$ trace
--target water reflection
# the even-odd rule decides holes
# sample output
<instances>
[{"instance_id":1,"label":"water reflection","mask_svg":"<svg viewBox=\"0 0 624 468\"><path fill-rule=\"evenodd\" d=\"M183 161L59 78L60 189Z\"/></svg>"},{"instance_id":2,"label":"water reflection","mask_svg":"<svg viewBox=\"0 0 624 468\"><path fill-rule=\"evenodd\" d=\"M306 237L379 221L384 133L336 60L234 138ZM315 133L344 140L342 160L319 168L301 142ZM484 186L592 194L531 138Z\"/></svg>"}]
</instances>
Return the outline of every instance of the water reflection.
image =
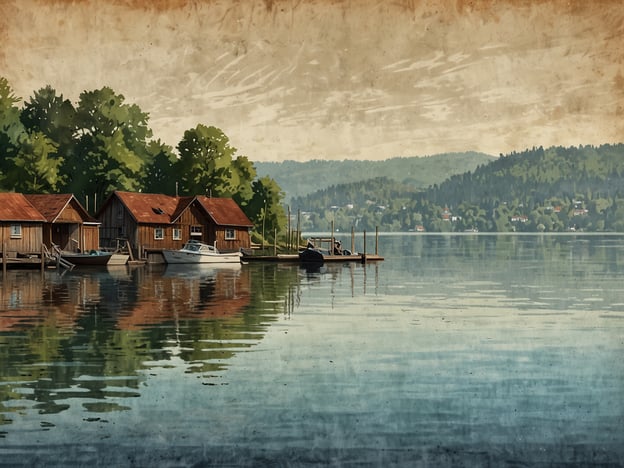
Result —
<instances>
[{"instance_id":1,"label":"water reflection","mask_svg":"<svg viewBox=\"0 0 624 468\"><path fill-rule=\"evenodd\" d=\"M179 466L334 465L413 466L616 464L624 457L622 437L624 370L622 362L624 319L624 242L622 237L563 236L409 235L380 237L380 251L387 260L377 264L329 264L312 270L289 264L248 264L225 268L151 267L59 273L9 271L0 284L0 437L10 450L6 463L21 463L38 450L40 465L126 464Z\"/></svg>"},{"instance_id":2,"label":"water reflection","mask_svg":"<svg viewBox=\"0 0 624 468\"><path fill-rule=\"evenodd\" d=\"M0 369L0 413L17 416L22 412L34 411L43 414L60 412L79 402L90 412L105 412L128 409L110 399L140 396L139 386L145 374L157 368L184 366L186 373L200 373L206 378L225 368L227 360L237 352L254 345L261 337L271 319L265 308L262 314L249 313L251 303L281 301L297 276L293 271L271 271L271 282L254 296L251 287L252 279L259 284L266 282L266 272L263 268L252 269L235 266L154 267L133 269L127 267L76 271L66 274L18 270L9 271L2 279L0 290L0 354L3 365ZM11 417L3 416L2 423L11 423Z\"/></svg>"}]
</instances>

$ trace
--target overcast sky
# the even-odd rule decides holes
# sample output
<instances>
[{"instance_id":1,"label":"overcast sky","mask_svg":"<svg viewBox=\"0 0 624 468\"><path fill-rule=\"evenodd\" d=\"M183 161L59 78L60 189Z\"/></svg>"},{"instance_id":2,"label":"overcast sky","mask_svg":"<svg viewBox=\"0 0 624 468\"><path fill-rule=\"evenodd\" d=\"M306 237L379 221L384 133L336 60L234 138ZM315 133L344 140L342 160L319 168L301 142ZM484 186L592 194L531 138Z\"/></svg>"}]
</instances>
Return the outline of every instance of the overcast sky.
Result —
<instances>
[{"instance_id":1,"label":"overcast sky","mask_svg":"<svg viewBox=\"0 0 624 468\"><path fill-rule=\"evenodd\" d=\"M18 96L26 100L37 90L49 84L76 104L81 91L109 86L149 114L154 136L175 147L185 131L199 123L221 127L239 153L255 161L327 159L383 159L399 156L422 156L445 152L476 150L496 155L535 146L598 144L624 141L624 4L620 1L560 0L484 1L382 0L263 0L0 0L0 76L6 77Z\"/></svg>"}]
</instances>

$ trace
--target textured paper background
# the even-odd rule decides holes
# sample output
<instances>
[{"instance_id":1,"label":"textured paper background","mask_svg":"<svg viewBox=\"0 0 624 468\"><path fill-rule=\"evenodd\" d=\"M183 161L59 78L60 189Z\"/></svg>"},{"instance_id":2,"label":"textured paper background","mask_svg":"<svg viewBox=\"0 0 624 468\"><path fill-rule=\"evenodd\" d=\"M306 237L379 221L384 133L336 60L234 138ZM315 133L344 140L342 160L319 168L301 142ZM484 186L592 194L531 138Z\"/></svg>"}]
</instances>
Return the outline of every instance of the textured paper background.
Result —
<instances>
[{"instance_id":1,"label":"textured paper background","mask_svg":"<svg viewBox=\"0 0 624 468\"><path fill-rule=\"evenodd\" d=\"M81 91L109 86L150 114L154 136L175 147L185 130L199 123L220 127L240 153L254 161L361 158L368 159L423 155L449 151L479 150L495 155L534 146L597 144L622 141L624 133L624 7L621 1L470 1L364 0L360 1L102 0L0 0L0 74L8 79L18 96L27 99L34 91L49 84L75 104Z\"/></svg>"}]
</instances>

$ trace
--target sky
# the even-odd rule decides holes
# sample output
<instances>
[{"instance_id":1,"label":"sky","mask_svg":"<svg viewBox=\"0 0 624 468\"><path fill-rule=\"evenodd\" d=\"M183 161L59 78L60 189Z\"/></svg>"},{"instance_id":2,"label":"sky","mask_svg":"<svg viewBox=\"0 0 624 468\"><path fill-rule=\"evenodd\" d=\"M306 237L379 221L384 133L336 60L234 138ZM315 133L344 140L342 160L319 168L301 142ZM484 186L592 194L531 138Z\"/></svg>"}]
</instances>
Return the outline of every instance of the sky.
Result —
<instances>
[{"instance_id":1,"label":"sky","mask_svg":"<svg viewBox=\"0 0 624 468\"><path fill-rule=\"evenodd\" d=\"M154 136L175 148L186 130L201 124L221 128L239 154L258 161L329 159L381 160L394 157L424 156L448 152L477 151L497 155L539 146L616 143L624 140L624 4L619 0L260 0L0 0L0 75L8 80L16 95L26 100L47 84L77 105L80 93L108 86L149 114Z\"/></svg>"}]
</instances>

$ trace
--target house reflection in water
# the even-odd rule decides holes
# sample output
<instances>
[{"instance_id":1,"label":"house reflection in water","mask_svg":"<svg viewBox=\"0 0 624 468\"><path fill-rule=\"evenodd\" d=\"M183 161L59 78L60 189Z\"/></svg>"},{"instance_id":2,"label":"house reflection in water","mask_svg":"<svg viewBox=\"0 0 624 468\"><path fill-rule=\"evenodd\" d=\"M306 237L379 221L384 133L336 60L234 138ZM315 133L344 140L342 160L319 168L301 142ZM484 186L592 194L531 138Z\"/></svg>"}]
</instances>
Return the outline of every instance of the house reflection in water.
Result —
<instances>
[{"instance_id":1,"label":"house reflection in water","mask_svg":"<svg viewBox=\"0 0 624 468\"><path fill-rule=\"evenodd\" d=\"M140 286L137 292L136 303L125 314L117 319L117 328L124 330L135 330L152 327L159 324L183 320L199 319L232 318L244 310L250 303L251 289L249 271L242 269L240 264L202 267L198 265L189 270L188 265L162 267L162 274L143 274L143 269L136 272L141 276L136 283Z\"/></svg>"},{"instance_id":2,"label":"house reflection in water","mask_svg":"<svg viewBox=\"0 0 624 468\"><path fill-rule=\"evenodd\" d=\"M252 299L251 272L237 264L237 268L203 270L194 267L191 272L149 268L109 270L101 269L66 273L19 270L9 271L0 280L0 370L0 403L0 412L14 413L12 407L31 408L37 412L56 413L83 402L100 411L128 410L122 403L110 402L111 398L140 396L140 381L146 378L145 369L180 367L182 371L200 373L199 377L210 378L227 366L227 358L259 342L269 324L266 316L249 317L248 309ZM95 407L92 399L100 401Z\"/></svg>"}]
</instances>

